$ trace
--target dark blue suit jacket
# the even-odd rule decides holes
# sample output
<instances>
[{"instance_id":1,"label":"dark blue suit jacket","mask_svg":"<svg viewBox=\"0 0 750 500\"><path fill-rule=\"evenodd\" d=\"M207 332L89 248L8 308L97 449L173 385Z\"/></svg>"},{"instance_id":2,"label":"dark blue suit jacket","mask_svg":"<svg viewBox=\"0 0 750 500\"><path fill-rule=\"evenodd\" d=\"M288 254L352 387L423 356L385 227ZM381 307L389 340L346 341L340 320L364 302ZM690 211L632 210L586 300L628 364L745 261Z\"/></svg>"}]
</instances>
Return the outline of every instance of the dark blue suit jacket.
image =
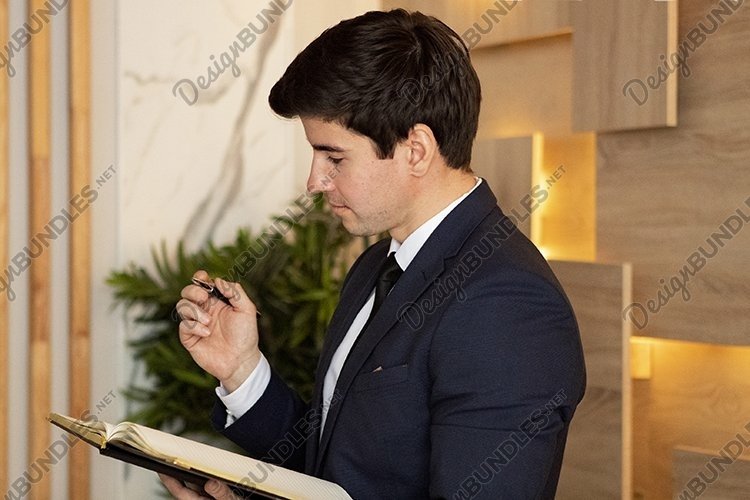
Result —
<instances>
[{"instance_id":1,"label":"dark blue suit jacket","mask_svg":"<svg viewBox=\"0 0 750 500\"><path fill-rule=\"evenodd\" d=\"M334 352L374 286L376 275L390 245L387 239L374 244L359 257L346 277L320 358L314 400L307 405L275 373L259 402L225 431L225 409L218 403L213 415L214 425L251 455L336 482L357 499L458 498L554 498L569 424L585 388L585 370L577 322L564 292L541 254L501 211L485 180L445 218L409 265L351 351L342 370L320 439L318 435L323 380ZM250 472L250 479L262 480L265 470Z\"/></svg>"}]
</instances>

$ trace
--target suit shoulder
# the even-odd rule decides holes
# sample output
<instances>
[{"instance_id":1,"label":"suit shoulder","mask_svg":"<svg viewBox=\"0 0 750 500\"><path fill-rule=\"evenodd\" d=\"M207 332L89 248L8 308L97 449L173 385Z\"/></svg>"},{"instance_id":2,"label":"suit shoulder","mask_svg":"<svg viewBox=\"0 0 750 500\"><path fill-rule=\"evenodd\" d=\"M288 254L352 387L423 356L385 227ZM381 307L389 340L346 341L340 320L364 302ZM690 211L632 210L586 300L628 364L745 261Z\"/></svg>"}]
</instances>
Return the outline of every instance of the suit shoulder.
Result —
<instances>
[{"instance_id":1,"label":"suit shoulder","mask_svg":"<svg viewBox=\"0 0 750 500\"><path fill-rule=\"evenodd\" d=\"M476 228L467 239L456 257L460 261L465 261L471 259L478 259L483 269L481 276L485 278L496 278L504 280L523 277L528 281L534 281L538 278L554 288L567 300L563 289L546 260L538 249L517 227L512 220L497 209L491 212Z\"/></svg>"}]
</instances>

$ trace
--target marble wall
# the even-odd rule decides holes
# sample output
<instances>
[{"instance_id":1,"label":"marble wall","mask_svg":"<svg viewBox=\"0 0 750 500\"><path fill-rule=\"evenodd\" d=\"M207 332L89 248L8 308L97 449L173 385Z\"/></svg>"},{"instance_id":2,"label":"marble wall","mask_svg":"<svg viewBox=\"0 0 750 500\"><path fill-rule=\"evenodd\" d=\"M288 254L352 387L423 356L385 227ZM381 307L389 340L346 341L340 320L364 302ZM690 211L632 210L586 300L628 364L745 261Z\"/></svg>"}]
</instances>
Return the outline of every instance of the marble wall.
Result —
<instances>
[{"instance_id":1,"label":"marble wall","mask_svg":"<svg viewBox=\"0 0 750 500\"><path fill-rule=\"evenodd\" d=\"M274 117L266 102L271 87L283 72L292 53L295 5L266 0L207 2L152 2L137 0L119 4L119 93L118 100L120 160L124 168L121 191L123 258L141 261L149 258L146 242L185 240L189 250L198 247L209 238L220 240L231 238L238 225L262 226L270 213L280 211L294 196L293 125Z\"/></svg>"},{"instance_id":2,"label":"marble wall","mask_svg":"<svg viewBox=\"0 0 750 500\"><path fill-rule=\"evenodd\" d=\"M96 204L93 223L94 243L93 362L92 399L113 388L122 388L139 375L132 365L124 342L140 334L118 309L111 309L111 295L102 281L111 270L133 262L150 267L152 247L164 240L173 252L179 239L194 250L210 239L220 243L231 239L240 225L261 230L272 214L279 213L304 191L310 155L300 124L275 117L267 104L268 93L296 53L324 29L345 18L379 8L378 0L331 1L319 3L279 0L161 1L132 0L92 5L94 87L92 101L94 133L92 152L93 165L113 163L116 172L112 194ZM157 490L154 474L98 458L92 459L92 477L111 479L92 481L92 498L152 498ZM107 412L107 418L120 419L128 411L122 397Z\"/></svg>"}]
</instances>

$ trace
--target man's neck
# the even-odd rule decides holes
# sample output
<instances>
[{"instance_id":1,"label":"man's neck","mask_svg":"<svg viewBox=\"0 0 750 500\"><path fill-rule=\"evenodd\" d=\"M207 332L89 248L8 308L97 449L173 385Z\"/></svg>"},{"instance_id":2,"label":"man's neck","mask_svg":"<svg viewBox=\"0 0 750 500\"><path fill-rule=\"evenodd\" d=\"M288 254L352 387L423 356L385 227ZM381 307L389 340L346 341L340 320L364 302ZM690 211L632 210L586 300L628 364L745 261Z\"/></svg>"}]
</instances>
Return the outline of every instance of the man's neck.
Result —
<instances>
[{"instance_id":1,"label":"man's neck","mask_svg":"<svg viewBox=\"0 0 750 500\"><path fill-rule=\"evenodd\" d=\"M444 209L454 201L471 190L476 183L476 176L471 172L454 170L443 175L439 180L432 179L429 185L416 191L416 195L413 212L401 227L395 228L390 231L390 236L401 243L415 230Z\"/></svg>"}]
</instances>

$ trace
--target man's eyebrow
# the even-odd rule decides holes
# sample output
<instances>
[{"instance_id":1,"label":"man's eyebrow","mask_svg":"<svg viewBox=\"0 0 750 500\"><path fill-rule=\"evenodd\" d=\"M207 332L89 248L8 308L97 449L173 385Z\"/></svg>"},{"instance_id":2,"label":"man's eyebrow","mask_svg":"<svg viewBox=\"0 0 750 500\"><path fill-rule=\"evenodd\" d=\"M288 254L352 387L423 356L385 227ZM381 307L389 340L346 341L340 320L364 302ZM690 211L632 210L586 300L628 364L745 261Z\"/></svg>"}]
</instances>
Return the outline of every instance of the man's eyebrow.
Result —
<instances>
[{"instance_id":1,"label":"man's eyebrow","mask_svg":"<svg viewBox=\"0 0 750 500\"><path fill-rule=\"evenodd\" d=\"M346 152L346 150L339 147L334 146L325 144L314 144L313 143L312 148L317 151L323 151L328 152L341 153Z\"/></svg>"}]
</instances>

